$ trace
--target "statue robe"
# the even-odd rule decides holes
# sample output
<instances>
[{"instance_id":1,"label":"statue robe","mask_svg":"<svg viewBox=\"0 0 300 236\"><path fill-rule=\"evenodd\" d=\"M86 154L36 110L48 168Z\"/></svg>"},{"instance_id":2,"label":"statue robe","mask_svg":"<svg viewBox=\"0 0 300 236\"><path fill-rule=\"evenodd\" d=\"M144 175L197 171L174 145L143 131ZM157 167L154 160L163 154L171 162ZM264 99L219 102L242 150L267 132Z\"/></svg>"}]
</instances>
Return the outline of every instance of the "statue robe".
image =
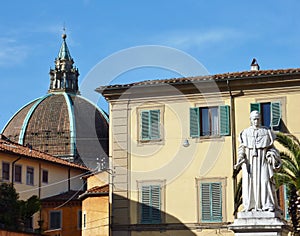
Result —
<instances>
[{"instance_id":1,"label":"statue robe","mask_svg":"<svg viewBox=\"0 0 300 236\"><path fill-rule=\"evenodd\" d=\"M242 191L244 211L248 211L252 210L257 211L273 211L278 208L278 204L276 194L274 181L273 177L274 173L281 165L279 153L273 146L274 138L275 138L273 134L269 129L262 127L256 128L251 126L241 132L240 137L239 158L241 157L245 158L242 167ZM269 162L267 159L269 156Z\"/></svg>"}]
</instances>

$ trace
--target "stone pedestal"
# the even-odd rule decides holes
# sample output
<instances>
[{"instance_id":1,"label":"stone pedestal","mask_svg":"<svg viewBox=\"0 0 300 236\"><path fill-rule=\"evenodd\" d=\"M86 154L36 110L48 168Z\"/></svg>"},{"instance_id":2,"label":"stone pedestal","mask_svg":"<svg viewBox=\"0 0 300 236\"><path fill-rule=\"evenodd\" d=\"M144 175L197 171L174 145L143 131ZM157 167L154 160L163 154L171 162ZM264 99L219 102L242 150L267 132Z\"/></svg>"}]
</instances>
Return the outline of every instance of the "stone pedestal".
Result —
<instances>
[{"instance_id":1,"label":"stone pedestal","mask_svg":"<svg viewBox=\"0 0 300 236\"><path fill-rule=\"evenodd\" d=\"M229 229L235 233L235 236L264 236L262 235L271 236L286 236L290 232L290 228L287 224L283 217L282 213L278 211L279 212L239 212L236 220L235 218L234 223L229 226Z\"/></svg>"}]
</instances>

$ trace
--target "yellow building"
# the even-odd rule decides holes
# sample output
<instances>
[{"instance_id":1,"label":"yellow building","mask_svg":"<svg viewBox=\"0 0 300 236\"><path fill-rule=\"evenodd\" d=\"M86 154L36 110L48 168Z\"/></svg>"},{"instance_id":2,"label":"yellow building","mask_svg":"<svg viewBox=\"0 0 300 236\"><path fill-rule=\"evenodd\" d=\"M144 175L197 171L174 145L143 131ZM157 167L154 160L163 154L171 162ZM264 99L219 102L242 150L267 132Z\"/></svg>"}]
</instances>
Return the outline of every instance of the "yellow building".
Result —
<instances>
[{"instance_id":1,"label":"yellow building","mask_svg":"<svg viewBox=\"0 0 300 236\"><path fill-rule=\"evenodd\" d=\"M111 161L111 177L112 185L110 189L111 203L111 229L112 235L213 235L234 235L227 227L234 221L234 193L237 181L232 178L233 166L236 162L236 153L239 132L250 125L249 116L251 110L260 110L262 117L262 125L267 126L275 131L280 130L299 136L300 130L298 114L300 114L300 69L262 70L255 66L248 71L186 78L146 81L131 84L103 86L96 89L108 100L110 107L110 144L109 153Z\"/></svg>"},{"instance_id":2,"label":"yellow building","mask_svg":"<svg viewBox=\"0 0 300 236\"><path fill-rule=\"evenodd\" d=\"M104 171L99 171L83 177L87 182L87 191L78 197L82 202L82 236L109 236L109 192L108 177L108 173Z\"/></svg>"},{"instance_id":3,"label":"yellow building","mask_svg":"<svg viewBox=\"0 0 300 236\"><path fill-rule=\"evenodd\" d=\"M42 232L44 236L70 235L75 236L81 236L82 208L82 202L78 199L79 195L84 192L80 190L71 190L49 197L42 199L41 203L42 209L41 213L41 217L43 221L42 228Z\"/></svg>"},{"instance_id":4,"label":"yellow building","mask_svg":"<svg viewBox=\"0 0 300 236\"><path fill-rule=\"evenodd\" d=\"M85 182L80 178L84 175L89 172L89 169L83 166L63 160L42 152L34 150L30 147L21 145L10 141L3 135L0 136L0 159L1 165L0 178L1 182L12 183L17 192L19 193L20 199L25 200L34 195L38 196L42 200L61 193L73 191L84 190L85 188ZM41 210L41 214L35 214L32 224L32 228L35 229L39 228L38 221L43 222L42 226L43 230L55 230L66 227L63 220L64 214L62 206L52 211L47 210L47 219L43 219L43 207ZM80 219L81 205L77 212L73 217ZM71 197L68 201L66 198L66 203L72 199ZM52 224L49 222L57 222Z\"/></svg>"}]
</instances>

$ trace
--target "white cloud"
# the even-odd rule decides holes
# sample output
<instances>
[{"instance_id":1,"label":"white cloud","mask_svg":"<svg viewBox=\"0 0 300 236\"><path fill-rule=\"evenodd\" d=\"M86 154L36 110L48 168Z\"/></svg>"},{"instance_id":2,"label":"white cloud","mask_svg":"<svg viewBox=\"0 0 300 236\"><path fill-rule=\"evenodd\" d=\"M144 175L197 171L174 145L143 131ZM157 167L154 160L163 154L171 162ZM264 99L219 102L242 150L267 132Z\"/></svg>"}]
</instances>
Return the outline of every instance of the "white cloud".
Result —
<instances>
[{"instance_id":1,"label":"white cloud","mask_svg":"<svg viewBox=\"0 0 300 236\"><path fill-rule=\"evenodd\" d=\"M40 43L38 40L32 39L32 37L45 37L46 34L57 35L58 39L59 39L61 33L63 33L63 21L61 25L57 24L52 24L40 26L41 25L25 25L15 28L11 28L7 30L4 34L0 35L0 67L8 67L13 66L17 64L23 63L28 57L30 53L31 53L39 47ZM72 41L72 37L70 37L68 41ZM69 37L70 32L67 32Z\"/></svg>"},{"instance_id":2,"label":"white cloud","mask_svg":"<svg viewBox=\"0 0 300 236\"><path fill-rule=\"evenodd\" d=\"M18 44L16 40L13 38L3 37L1 38L0 39L0 66L2 67L13 66L20 63L27 58L28 52L28 48L25 46Z\"/></svg>"},{"instance_id":3,"label":"white cloud","mask_svg":"<svg viewBox=\"0 0 300 236\"><path fill-rule=\"evenodd\" d=\"M203 31L203 32L199 31L187 30L172 32L170 32L160 36L158 40L165 44L175 47L184 49L188 49L192 47L197 47L206 48L212 46L217 43L222 43L243 38L243 33L236 30L230 29L214 29L216 30Z\"/></svg>"}]
</instances>

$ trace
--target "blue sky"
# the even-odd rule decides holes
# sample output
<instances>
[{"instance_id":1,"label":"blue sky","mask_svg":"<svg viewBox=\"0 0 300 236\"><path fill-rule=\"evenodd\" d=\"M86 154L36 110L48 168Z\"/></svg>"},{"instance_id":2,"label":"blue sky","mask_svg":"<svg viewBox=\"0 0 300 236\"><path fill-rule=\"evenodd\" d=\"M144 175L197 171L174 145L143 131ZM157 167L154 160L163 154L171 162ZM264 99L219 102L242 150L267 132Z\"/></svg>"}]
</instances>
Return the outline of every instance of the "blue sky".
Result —
<instances>
[{"instance_id":1,"label":"blue sky","mask_svg":"<svg viewBox=\"0 0 300 236\"><path fill-rule=\"evenodd\" d=\"M71 54L80 72L80 83L84 80L88 73L97 63L115 53L128 48L144 45L158 45L170 47L181 50L195 58L204 65L210 74L222 73L249 70L253 56L258 59L261 69L300 68L300 17L299 13L300 1L294 0L267 0L263 1L255 0L250 1L192 0L178 1L180 0L124 1L84 0L78 1L64 0L41 1L33 0L23 1L9 0L1 3L0 28L0 79L1 83L0 124L1 129L13 114L24 105L34 99L47 93L49 82L49 69L54 67L54 60L58 53L62 41L61 37L63 25L66 27L67 41ZM112 83L124 83L140 80L168 78L177 75L158 69L149 70L145 68L130 72L115 79ZM98 86L106 84L105 79L99 78ZM106 107L101 102L100 106Z\"/></svg>"}]
</instances>

